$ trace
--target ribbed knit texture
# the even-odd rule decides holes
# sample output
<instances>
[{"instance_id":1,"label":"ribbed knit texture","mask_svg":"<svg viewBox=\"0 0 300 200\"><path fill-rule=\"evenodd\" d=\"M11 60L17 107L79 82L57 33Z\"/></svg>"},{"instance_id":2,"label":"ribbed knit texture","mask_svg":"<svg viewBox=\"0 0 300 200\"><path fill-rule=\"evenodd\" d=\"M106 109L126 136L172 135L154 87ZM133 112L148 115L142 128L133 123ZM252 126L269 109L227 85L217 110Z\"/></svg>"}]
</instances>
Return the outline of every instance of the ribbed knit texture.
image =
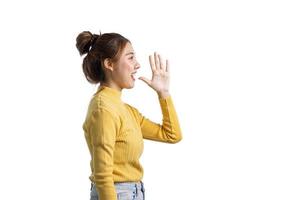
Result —
<instances>
[{"instance_id":1,"label":"ribbed knit texture","mask_svg":"<svg viewBox=\"0 0 300 200\"><path fill-rule=\"evenodd\" d=\"M114 186L114 182L141 181L143 176L143 169L139 162L139 159L143 151L143 138L158 141L170 143L175 143L181 140L181 132L176 112L171 97L164 98L158 98L163 116L163 121L162 125L153 122L146 118L134 107L121 101L121 92L112 88L101 86L93 96L90 102L85 120L83 126L86 141L91 155L91 162L90 164L92 173L89 179L95 183L99 196L101 200L116 200L117 196Z\"/></svg>"}]
</instances>

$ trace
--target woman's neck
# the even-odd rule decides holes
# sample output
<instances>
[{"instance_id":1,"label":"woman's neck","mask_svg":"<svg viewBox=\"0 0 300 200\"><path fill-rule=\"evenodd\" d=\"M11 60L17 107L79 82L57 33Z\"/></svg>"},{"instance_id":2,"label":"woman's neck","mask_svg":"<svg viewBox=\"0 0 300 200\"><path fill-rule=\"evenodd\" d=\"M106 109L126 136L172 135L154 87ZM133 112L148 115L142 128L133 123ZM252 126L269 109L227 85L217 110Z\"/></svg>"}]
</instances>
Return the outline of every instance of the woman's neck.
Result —
<instances>
[{"instance_id":1,"label":"woman's neck","mask_svg":"<svg viewBox=\"0 0 300 200\"><path fill-rule=\"evenodd\" d=\"M105 86L111 88L112 88L121 92L122 90L122 88L121 88L116 84L112 82L104 82L100 83L100 84L99 88L101 86Z\"/></svg>"}]
</instances>

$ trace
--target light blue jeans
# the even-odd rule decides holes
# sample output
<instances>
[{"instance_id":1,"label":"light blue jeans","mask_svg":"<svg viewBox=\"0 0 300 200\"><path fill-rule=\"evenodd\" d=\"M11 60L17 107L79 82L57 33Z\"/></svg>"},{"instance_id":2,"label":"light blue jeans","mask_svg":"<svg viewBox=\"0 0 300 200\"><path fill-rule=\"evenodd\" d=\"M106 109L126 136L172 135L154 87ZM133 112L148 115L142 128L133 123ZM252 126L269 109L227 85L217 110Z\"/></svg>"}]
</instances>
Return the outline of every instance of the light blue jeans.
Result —
<instances>
[{"instance_id":1,"label":"light blue jeans","mask_svg":"<svg viewBox=\"0 0 300 200\"><path fill-rule=\"evenodd\" d=\"M145 192L144 185L142 181L138 181L140 182L128 182L114 183L117 195L117 199L120 200L145 200ZM90 200L101 200L98 196L98 191L97 193L96 187L94 183L91 183Z\"/></svg>"}]
</instances>

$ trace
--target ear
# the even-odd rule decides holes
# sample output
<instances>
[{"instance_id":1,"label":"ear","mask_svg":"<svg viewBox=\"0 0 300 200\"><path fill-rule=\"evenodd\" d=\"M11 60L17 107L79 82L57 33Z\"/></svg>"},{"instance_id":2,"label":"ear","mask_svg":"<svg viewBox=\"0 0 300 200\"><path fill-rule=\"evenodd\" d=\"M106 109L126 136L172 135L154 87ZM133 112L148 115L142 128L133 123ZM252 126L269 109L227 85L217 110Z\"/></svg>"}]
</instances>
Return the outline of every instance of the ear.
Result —
<instances>
[{"instance_id":1,"label":"ear","mask_svg":"<svg viewBox=\"0 0 300 200\"><path fill-rule=\"evenodd\" d=\"M104 68L109 69L107 70L113 71L113 65L112 61L108 58L106 58L103 63L104 63Z\"/></svg>"}]
</instances>

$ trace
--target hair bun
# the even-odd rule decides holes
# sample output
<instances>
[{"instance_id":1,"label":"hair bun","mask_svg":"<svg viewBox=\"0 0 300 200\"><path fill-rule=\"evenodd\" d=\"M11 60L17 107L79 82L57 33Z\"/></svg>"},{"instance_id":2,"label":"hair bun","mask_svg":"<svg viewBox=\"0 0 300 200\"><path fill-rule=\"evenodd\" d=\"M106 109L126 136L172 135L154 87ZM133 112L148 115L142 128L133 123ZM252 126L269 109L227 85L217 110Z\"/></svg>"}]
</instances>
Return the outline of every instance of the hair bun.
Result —
<instances>
[{"instance_id":1,"label":"hair bun","mask_svg":"<svg viewBox=\"0 0 300 200\"><path fill-rule=\"evenodd\" d=\"M76 46L81 56L89 52L92 46L93 46L100 35L94 34L88 31L83 31L77 36L76 41Z\"/></svg>"},{"instance_id":2,"label":"hair bun","mask_svg":"<svg viewBox=\"0 0 300 200\"><path fill-rule=\"evenodd\" d=\"M90 44L91 42L91 47L94 45L99 37L99 35L95 34L93 34L91 38Z\"/></svg>"}]
</instances>

